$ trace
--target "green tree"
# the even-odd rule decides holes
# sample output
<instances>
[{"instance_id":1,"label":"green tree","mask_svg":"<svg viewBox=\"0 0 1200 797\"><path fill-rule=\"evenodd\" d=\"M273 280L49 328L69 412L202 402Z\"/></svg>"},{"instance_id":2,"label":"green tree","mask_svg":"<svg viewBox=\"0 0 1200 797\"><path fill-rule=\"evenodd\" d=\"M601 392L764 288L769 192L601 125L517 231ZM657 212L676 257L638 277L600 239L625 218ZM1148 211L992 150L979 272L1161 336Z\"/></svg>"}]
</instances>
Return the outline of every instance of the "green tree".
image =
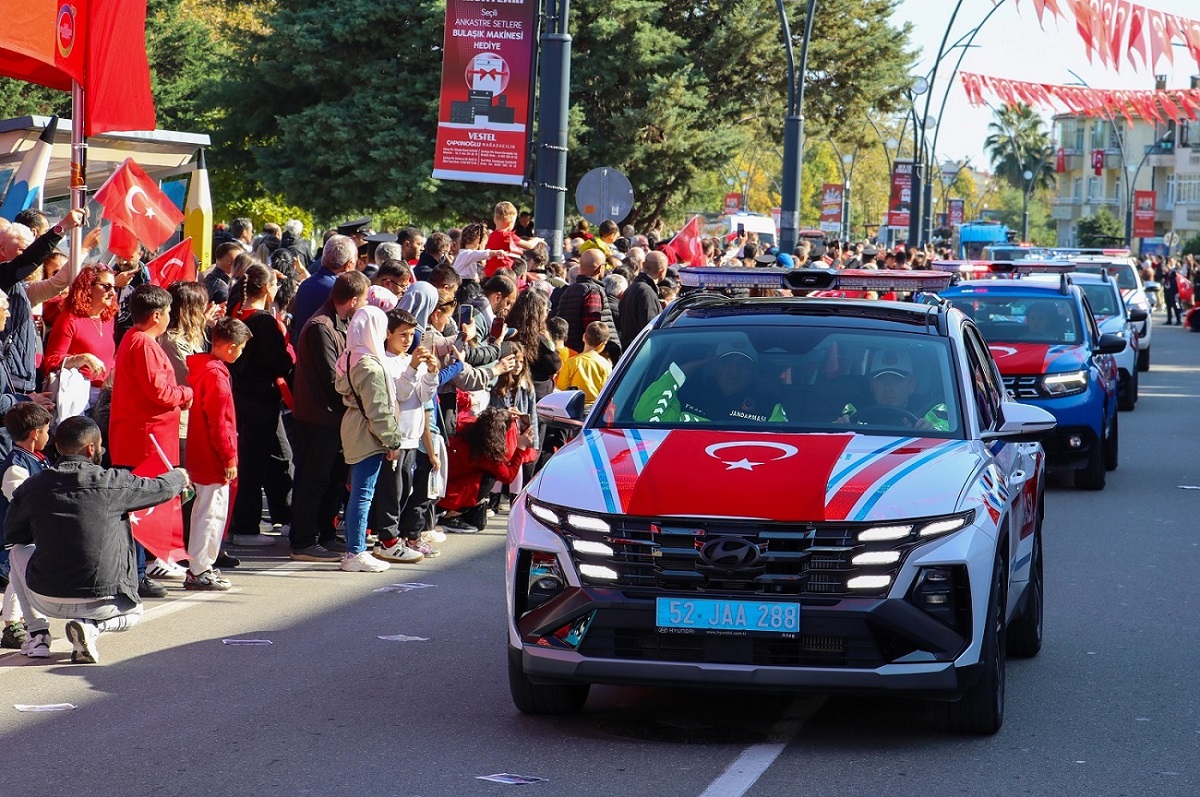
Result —
<instances>
[{"instance_id":1,"label":"green tree","mask_svg":"<svg viewBox=\"0 0 1200 797\"><path fill-rule=\"evenodd\" d=\"M1020 104L1015 106L1007 106L995 112L994 119L988 126L990 133L984 143L996 174L1018 190L1025 190L1026 182L1024 175L1025 171L1032 172L1034 187L1050 187L1054 185L1055 175L1052 158L1053 149L1050 136L1041 117L1028 105Z\"/></svg>"},{"instance_id":2,"label":"green tree","mask_svg":"<svg viewBox=\"0 0 1200 797\"><path fill-rule=\"evenodd\" d=\"M1077 239L1080 247L1096 247L1111 246L1116 242L1125 241L1124 224L1112 214L1106 206L1101 206L1099 210L1087 217L1081 219L1077 224Z\"/></svg>"},{"instance_id":3,"label":"green tree","mask_svg":"<svg viewBox=\"0 0 1200 797\"><path fill-rule=\"evenodd\" d=\"M1024 193L1020 190L1005 185L998 191L998 198L993 207L996 219L1005 225L1019 236L1023 227ZM1056 230L1045 203L1039 195L1030 197L1029 208L1029 242L1040 246L1053 246L1056 242Z\"/></svg>"},{"instance_id":4,"label":"green tree","mask_svg":"<svg viewBox=\"0 0 1200 797\"><path fill-rule=\"evenodd\" d=\"M228 109L220 127L221 150L210 161L242 181L251 180L326 219L360 210L400 208L414 220L428 224L488 215L498 198L516 199L514 188L437 181L431 178L445 4L429 0L291 0L266 18L267 31L241 37L236 61L244 66L219 92L216 104ZM628 175L634 187L636 204L628 221L644 228L665 217L676 218L717 187L707 175L727 169L730 161L753 144L779 143L786 87L779 19L774 0L577 0L571 6L573 39L568 187L594 166L613 166ZM907 27L898 28L889 21L897 0L824 0L818 7L807 77L808 136L850 115L895 109L911 62ZM803 26L803 0L785 0L797 46Z\"/></svg>"}]
</instances>

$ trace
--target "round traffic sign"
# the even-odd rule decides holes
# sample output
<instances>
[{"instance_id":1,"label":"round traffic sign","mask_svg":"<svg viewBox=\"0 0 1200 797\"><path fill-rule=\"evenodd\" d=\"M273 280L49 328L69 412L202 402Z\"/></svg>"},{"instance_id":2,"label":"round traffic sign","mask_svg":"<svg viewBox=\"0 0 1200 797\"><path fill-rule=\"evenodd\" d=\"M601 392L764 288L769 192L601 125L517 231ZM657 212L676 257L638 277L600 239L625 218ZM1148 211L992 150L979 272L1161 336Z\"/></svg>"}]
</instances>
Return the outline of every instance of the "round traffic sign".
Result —
<instances>
[{"instance_id":1,"label":"round traffic sign","mask_svg":"<svg viewBox=\"0 0 1200 797\"><path fill-rule=\"evenodd\" d=\"M1165 245L1172 248L1178 245L1180 241L1180 236L1176 231L1172 230L1164 234L1163 240Z\"/></svg>"},{"instance_id":2,"label":"round traffic sign","mask_svg":"<svg viewBox=\"0 0 1200 797\"><path fill-rule=\"evenodd\" d=\"M631 183L621 172L609 167L600 167L590 171L581 178L576 190L576 203L580 214L592 224L599 224L608 218L620 224L627 216L634 205L634 193Z\"/></svg>"}]
</instances>

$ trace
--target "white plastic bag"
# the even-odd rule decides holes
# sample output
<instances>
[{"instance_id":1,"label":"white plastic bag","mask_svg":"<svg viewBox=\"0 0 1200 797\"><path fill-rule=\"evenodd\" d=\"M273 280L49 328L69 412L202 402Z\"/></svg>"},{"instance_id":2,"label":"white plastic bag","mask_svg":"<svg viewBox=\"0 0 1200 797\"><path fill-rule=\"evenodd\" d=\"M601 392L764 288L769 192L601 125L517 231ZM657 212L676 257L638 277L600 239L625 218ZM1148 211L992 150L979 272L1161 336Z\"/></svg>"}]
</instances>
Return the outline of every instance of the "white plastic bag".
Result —
<instances>
[{"instance_id":1,"label":"white plastic bag","mask_svg":"<svg viewBox=\"0 0 1200 797\"><path fill-rule=\"evenodd\" d=\"M91 382L77 368L64 368L49 376L47 387L55 406L52 425L56 426L65 419L83 414L88 407L91 391Z\"/></svg>"}]
</instances>

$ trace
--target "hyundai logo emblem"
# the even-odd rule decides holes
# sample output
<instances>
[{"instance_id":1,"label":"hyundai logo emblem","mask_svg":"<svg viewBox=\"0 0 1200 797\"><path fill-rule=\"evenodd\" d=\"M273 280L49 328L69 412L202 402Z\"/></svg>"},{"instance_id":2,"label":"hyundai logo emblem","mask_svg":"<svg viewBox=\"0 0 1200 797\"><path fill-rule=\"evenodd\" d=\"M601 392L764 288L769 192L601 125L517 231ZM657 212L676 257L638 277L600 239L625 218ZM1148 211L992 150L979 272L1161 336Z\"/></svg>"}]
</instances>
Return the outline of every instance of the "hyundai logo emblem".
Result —
<instances>
[{"instance_id":1,"label":"hyundai logo emblem","mask_svg":"<svg viewBox=\"0 0 1200 797\"><path fill-rule=\"evenodd\" d=\"M707 542L700 548L700 559L702 563L716 569L731 571L740 571L753 569L759 566L761 558L761 551L757 545L745 539L734 537L721 537Z\"/></svg>"}]
</instances>

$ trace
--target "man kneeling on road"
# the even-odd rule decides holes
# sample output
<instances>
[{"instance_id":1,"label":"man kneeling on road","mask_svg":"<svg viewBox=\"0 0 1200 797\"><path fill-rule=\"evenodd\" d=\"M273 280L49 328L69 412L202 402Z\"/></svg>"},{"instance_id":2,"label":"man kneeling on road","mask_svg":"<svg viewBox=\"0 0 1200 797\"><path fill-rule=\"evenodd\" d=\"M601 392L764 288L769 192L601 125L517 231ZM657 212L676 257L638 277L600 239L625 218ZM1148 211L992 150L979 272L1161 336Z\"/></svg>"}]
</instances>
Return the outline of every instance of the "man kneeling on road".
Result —
<instances>
[{"instance_id":1,"label":"man kneeling on road","mask_svg":"<svg viewBox=\"0 0 1200 797\"><path fill-rule=\"evenodd\" d=\"M127 631L142 618L143 608L138 597L136 565L128 513L161 504L179 494L187 483L186 472L176 468L157 478L141 478L123 470L101 468L102 450L100 429L91 419L80 415L61 422L53 439L61 457L54 466L30 477L14 493L5 519L4 538L14 546L10 552L12 585L30 628L22 653L35 658L48 658L50 646L49 617L67 619L66 633L73 646L72 662L97 663L99 659L96 643L100 631Z\"/></svg>"}]
</instances>

